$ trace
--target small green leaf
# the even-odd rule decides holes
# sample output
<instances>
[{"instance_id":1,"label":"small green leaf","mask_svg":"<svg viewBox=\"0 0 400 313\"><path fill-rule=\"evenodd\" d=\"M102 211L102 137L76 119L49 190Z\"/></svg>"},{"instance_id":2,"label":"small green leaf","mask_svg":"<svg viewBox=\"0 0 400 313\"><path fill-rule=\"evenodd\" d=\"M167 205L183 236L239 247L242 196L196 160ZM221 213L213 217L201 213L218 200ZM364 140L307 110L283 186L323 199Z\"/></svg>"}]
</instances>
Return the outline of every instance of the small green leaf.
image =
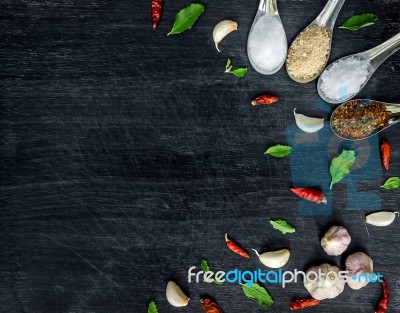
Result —
<instances>
[{"instance_id":1,"label":"small green leaf","mask_svg":"<svg viewBox=\"0 0 400 313\"><path fill-rule=\"evenodd\" d=\"M270 222L274 229L276 229L282 232L282 234L290 233L294 233L296 231L294 227L289 224L284 220L280 219L276 220L270 220Z\"/></svg>"},{"instance_id":2,"label":"small green leaf","mask_svg":"<svg viewBox=\"0 0 400 313\"><path fill-rule=\"evenodd\" d=\"M192 28L198 18L203 14L205 10L203 5L195 3L192 3L178 12L176 16L174 24L171 30L168 34L168 35L175 34L179 34L187 30Z\"/></svg>"},{"instance_id":3,"label":"small green leaf","mask_svg":"<svg viewBox=\"0 0 400 313\"><path fill-rule=\"evenodd\" d=\"M350 173L350 169L351 167L354 163L356 159L355 154L355 152L351 150L343 150L341 154L337 157L332 160L330 168L330 173L332 178L331 182L330 189L332 189L332 186L343 179Z\"/></svg>"},{"instance_id":4,"label":"small green leaf","mask_svg":"<svg viewBox=\"0 0 400 313\"><path fill-rule=\"evenodd\" d=\"M158 311L154 300L153 299L151 300L150 301L148 305L148 313L158 313Z\"/></svg>"},{"instance_id":5,"label":"small green leaf","mask_svg":"<svg viewBox=\"0 0 400 313\"><path fill-rule=\"evenodd\" d=\"M207 260L204 260L204 258L201 262L201 267L204 272L208 272L210 271L209 266ZM217 285L222 285L223 283L219 281L218 281L214 278L212 278L214 283Z\"/></svg>"},{"instance_id":6,"label":"small green leaf","mask_svg":"<svg viewBox=\"0 0 400 313\"><path fill-rule=\"evenodd\" d=\"M241 284L242 287L245 295L250 299L256 302L261 306L264 307L268 307L272 305L273 304L273 300L272 298L266 290L266 289L256 283L252 283L254 284L251 287L247 287L246 284Z\"/></svg>"},{"instance_id":7,"label":"small green leaf","mask_svg":"<svg viewBox=\"0 0 400 313\"><path fill-rule=\"evenodd\" d=\"M388 190L395 189L400 187L400 177L391 177L386 181L384 185L380 186L383 188Z\"/></svg>"},{"instance_id":8,"label":"small green leaf","mask_svg":"<svg viewBox=\"0 0 400 313\"><path fill-rule=\"evenodd\" d=\"M368 13L367 13L359 15L355 15L350 18L342 25L338 28L345 29L347 29L352 31L357 30L364 27L370 26L375 24L379 17L374 14Z\"/></svg>"},{"instance_id":9,"label":"small green leaf","mask_svg":"<svg viewBox=\"0 0 400 313\"><path fill-rule=\"evenodd\" d=\"M230 69L231 67L231 61L228 57L226 65L226 70Z\"/></svg>"},{"instance_id":10,"label":"small green leaf","mask_svg":"<svg viewBox=\"0 0 400 313\"><path fill-rule=\"evenodd\" d=\"M232 71L231 70L231 74L232 74L237 77L241 77L240 78L245 76L248 70L247 68L238 68L236 69Z\"/></svg>"},{"instance_id":11,"label":"small green leaf","mask_svg":"<svg viewBox=\"0 0 400 313\"><path fill-rule=\"evenodd\" d=\"M231 60L228 58L226 65L225 73L229 73L237 77L241 77L240 78L245 76L248 70L247 68L238 68L234 70L232 70Z\"/></svg>"},{"instance_id":12,"label":"small green leaf","mask_svg":"<svg viewBox=\"0 0 400 313\"><path fill-rule=\"evenodd\" d=\"M282 145L279 144L268 148L265 154L269 154L275 157L281 157L279 158L285 157L290 154L294 150L291 146Z\"/></svg>"},{"instance_id":13,"label":"small green leaf","mask_svg":"<svg viewBox=\"0 0 400 313\"><path fill-rule=\"evenodd\" d=\"M208 262L207 261L203 259L201 262L201 267L204 272L206 272L210 271L209 268Z\"/></svg>"}]
</instances>

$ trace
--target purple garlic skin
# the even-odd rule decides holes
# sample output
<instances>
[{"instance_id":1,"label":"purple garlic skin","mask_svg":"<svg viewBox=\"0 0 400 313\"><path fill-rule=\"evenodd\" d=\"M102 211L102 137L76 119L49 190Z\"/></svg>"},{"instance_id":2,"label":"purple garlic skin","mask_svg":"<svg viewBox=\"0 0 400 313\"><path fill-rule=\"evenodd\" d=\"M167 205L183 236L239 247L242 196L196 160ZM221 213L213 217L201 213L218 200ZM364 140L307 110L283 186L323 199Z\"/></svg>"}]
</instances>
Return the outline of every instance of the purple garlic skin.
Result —
<instances>
[{"instance_id":1,"label":"purple garlic skin","mask_svg":"<svg viewBox=\"0 0 400 313\"><path fill-rule=\"evenodd\" d=\"M364 287L369 283L365 276L359 277L360 274L365 274L368 276L373 273L373 261L369 256L362 252L358 252L351 255L346 259L345 263L346 267L346 271L348 271L347 277L347 282L350 288L356 290L360 289ZM352 278L355 277L355 279Z\"/></svg>"},{"instance_id":2,"label":"purple garlic skin","mask_svg":"<svg viewBox=\"0 0 400 313\"><path fill-rule=\"evenodd\" d=\"M329 229L321 240L321 245L324 250L328 255L333 256L338 256L342 254L347 248L351 241L351 237L348 232L344 227L340 226L334 226Z\"/></svg>"}]
</instances>

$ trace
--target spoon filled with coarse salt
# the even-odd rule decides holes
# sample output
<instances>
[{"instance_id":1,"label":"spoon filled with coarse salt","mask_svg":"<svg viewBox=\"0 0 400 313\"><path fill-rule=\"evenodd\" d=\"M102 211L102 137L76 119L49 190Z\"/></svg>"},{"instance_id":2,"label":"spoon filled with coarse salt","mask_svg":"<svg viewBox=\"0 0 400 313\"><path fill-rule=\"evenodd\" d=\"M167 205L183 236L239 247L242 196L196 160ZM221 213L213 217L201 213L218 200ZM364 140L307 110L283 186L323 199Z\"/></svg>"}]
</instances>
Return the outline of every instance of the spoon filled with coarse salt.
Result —
<instances>
[{"instance_id":1,"label":"spoon filled with coarse salt","mask_svg":"<svg viewBox=\"0 0 400 313\"><path fill-rule=\"evenodd\" d=\"M330 125L333 132L340 138L350 140L362 140L374 135L395 124L400 122L400 104L387 103L368 99L357 99L348 101L338 106L332 114L330 120Z\"/></svg>"},{"instance_id":2,"label":"spoon filled with coarse salt","mask_svg":"<svg viewBox=\"0 0 400 313\"><path fill-rule=\"evenodd\" d=\"M276 0L261 0L248 37L247 50L249 60L253 68L258 72L264 75L270 75L276 73L283 65L285 61L287 53L287 38L278 11Z\"/></svg>"},{"instance_id":3,"label":"spoon filled with coarse salt","mask_svg":"<svg viewBox=\"0 0 400 313\"><path fill-rule=\"evenodd\" d=\"M362 90L376 70L385 60L400 49L400 32L398 34L376 47L366 51L344 57L334 62L327 67L321 75L318 82L318 93L323 100L330 103L341 103L351 99Z\"/></svg>"},{"instance_id":4,"label":"spoon filled with coarse salt","mask_svg":"<svg viewBox=\"0 0 400 313\"><path fill-rule=\"evenodd\" d=\"M301 83L307 83L312 81L317 78L324 69L328 61L331 52L332 36L335 22L345 0L329 0L317 18L298 35L290 46L286 62L286 69L289 76L292 80Z\"/></svg>"}]
</instances>

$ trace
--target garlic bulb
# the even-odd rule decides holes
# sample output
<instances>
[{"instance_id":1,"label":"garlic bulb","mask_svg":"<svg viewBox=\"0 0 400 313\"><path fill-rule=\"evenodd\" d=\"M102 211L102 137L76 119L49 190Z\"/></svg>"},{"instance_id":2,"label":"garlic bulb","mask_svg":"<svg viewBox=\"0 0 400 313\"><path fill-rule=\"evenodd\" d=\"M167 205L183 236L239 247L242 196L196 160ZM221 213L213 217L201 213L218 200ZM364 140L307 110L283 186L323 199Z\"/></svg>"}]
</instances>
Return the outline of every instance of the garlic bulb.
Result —
<instances>
[{"instance_id":1,"label":"garlic bulb","mask_svg":"<svg viewBox=\"0 0 400 313\"><path fill-rule=\"evenodd\" d=\"M178 307L182 307L187 306L190 299L184 293L181 289L175 282L171 281L167 283L166 292L166 297L169 303L173 306Z\"/></svg>"},{"instance_id":2,"label":"garlic bulb","mask_svg":"<svg viewBox=\"0 0 400 313\"><path fill-rule=\"evenodd\" d=\"M296 113L296 107L293 112L294 112L294 115L297 126L303 131L309 133L313 133L323 128L324 124L324 119L322 118L317 118L305 116L306 115Z\"/></svg>"},{"instance_id":3,"label":"garlic bulb","mask_svg":"<svg viewBox=\"0 0 400 313\"><path fill-rule=\"evenodd\" d=\"M343 292L345 284L345 280L339 278L340 269L337 267L326 263L322 264L322 265L310 268L307 272L307 276L304 281L304 285L313 298L317 300L332 299L336 297ZM321 272L321 277L317 277L320 270Z\"/></svg>"},{"instance_id":4,"label":"garlic bulb","mask_svg":"<svg viewBox=\"0 0 400 313\"><path fill-rule=\"evenodd\" d=\"M382 212L378 212L370 214L366 216L366 223L376 226L387 226L393 223L397 215L398 216L399 216L399 212L381 211Z\"/></svg>"},{"instance_id":5,"label":"garlic bulb","mask_svg":"<svg viewBox=\"0 0 400 313\"><path fill-rule=\"evenodd\" d=\"M351 241L351 237L348 232L344 227L340 226L334 226L329 229L321 240L321 245L324 250L328 255L333 256L338 256L342 254L347 248Z\"/></svg>"},{"instance_id":6,"label":"garlic bulb","mask_svg":"<svg viewBox=\"0 0 400 313\"><path fill-rule=\"evenodd\" d=\"M373 262L371 258L363 252L358 252L351 255L346 259L345 263L346 267L346 271L348 271L348 282L349 287L356 290L360 289L364 287L368 284L368 281L364 275L360 278L360 274L364 274L368 276L373 273Z\"/></svg>"},{"instance_id":7,"label":"garlic bulb","mask_svg":"<svg viewBox=\"0 0 400 313\"><path fill-rule=\"evenodd\" d=\"M288 249L284 249L276 251L266 252L260 255L257 250L253 249L259 258L260 262L264 264L266 266L270 268L280 268L284 266L288 261L290 257L290 252Z\"/></svg>"},{"instance_id":8,"label":"garlic bulb","mask_svg":"<svg viewBox=\"0 0 400 313\"><path fill-rule=\"evenodd\" d=\"M230 33L238 29L238 24L235 22L231 20L224 20L220 22L214 27L213 34L213 39L215 43L216 49L217 49L219 53L220 51L218 47L219 42Z\"/></svg>"}]
</instances>

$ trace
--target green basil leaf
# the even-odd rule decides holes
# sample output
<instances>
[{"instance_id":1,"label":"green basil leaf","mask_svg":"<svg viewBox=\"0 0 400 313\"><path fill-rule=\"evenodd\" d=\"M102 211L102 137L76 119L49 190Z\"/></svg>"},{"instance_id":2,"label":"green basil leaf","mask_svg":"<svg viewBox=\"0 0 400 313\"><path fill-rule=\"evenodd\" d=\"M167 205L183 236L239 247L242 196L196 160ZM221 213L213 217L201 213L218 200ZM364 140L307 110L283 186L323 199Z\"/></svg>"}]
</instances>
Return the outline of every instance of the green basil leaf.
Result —
<instances>
[{"instance_id":1,"label":"green basil leaf","mask_svg":"<svg viewBox=\"0 0 400 313\"><path fill-rule=\"evenodd\" d=\"M282 145L279 144L268 148L265 154L269 154L275 157L281 157L279 158L285 157L290 154L294 150L291 146Z\"/></svg>"},{"instance_id":2,"label":"green basil leaf","mask_svg":"<svg viewBox=\"0 0 400 313\"><path fill-rule=\"evenodd\" d=\"M332 189L332 186L343 179L350 173L350 169L351 167L354 163L356 159L355 154L355 152L351 150L343 150L341 154L337 157L332 160L330 168L330 173L332 178L331 182L330 189Z\"/></svg>"},{"instance_id":3,"label":"green basil leaf","mask_svg":"<svg viewBox=\"0 0 400 313\"><path fill-rule=\"evenodd\" d=\"M273 300L272 298L266 290L266 289L256 283L252 283L254 284L250 287L247 287L246 284L241 284L242 287L245 295L250 299L258 303L260 306L267 307L271 306L273 304Z\"/></svg>"},{"instance_id":4,"label":"green basil leaf","mask_svg":"<svg viewBox=\"0 0 400 313\"><path fill-rule=\"evenodd\" d=\"M230 70L231 66L231 61L228 57L226 65L226 70Z\"/></svg>"},{"instance_id":5,"label":"green basil leaf","mask_svg":"<svg viewBox=\"0 0 400 313\"><path fill-rule=\"evenodd\" d=\"M237 77L241 77L240 78L245 76L248 70L247 68L238 68L230 72L232 74Z\"/></svg>"},{"instance_id":6,"label":"green basil leaf","mask_svg":"<svg viewBox=\"0 0 400 313\"><path fill-rule=\"evenodd\" d=\"M148 305L148 313L158 313L158 311L154 300L153 299L151 300L150 301Z\"/></svg>"},{"instance_id":7,"label":"green basil leaf","mask_svg":"<svg viewBox=\"0 0 400 313\"><path fill-rule=\"evenodd\" d=\"M383 188L388 190L395 189L400 187L400 177L391 177L386 181L384 185L380 186Z\"/></svg>"},{"instance_id":8,"label":"green basil leaf","mask_svg":"<svg viewBox=\"0 0 400 313\"><path fill-rule=\"evenodd\" d=\"M207 261L203 259L201 262L201 267L204 272L206 272L210 271L209 268L208 262Z\"/></svg>"},{"instance_id":9,"label":"green basil leaf","mask_svg":"<svg viewBox=\"0 0 400 313\"><path fill-rule=\"evenodd\" d=\"M364 27L370 26L375 24L378 19L378 16L374 14L368 13L367 13L359 15L355 15L350 18L342 25L338 28L345 29L347 29L352 31L357 30Z\"/></svg>"},{"instance_id":10,"label":"green basil leaf","mask_svg":"<svg viewBox=\"0 0 400 313\"><path fill-rule=\"evenodd\" d=\"M171 30L168 34L168 35L175 34L179 34L187 30L192 28L198 18L203 14L205 10L203 5L195 3L192 3L178 12L176 16L174 24Z\"/></svg>"},{"instance_id":11,"label":"green basil leaf","mask_svg":"<svg viewBox=\"0 0 400 313\"><path fill-rule=\"evenodd\" d=\"M210 271L209 266L207 260L204 260L204 258L201 262L201 267L204 272L208 272ZM223 283L219 281L218 281L214 278L213 277L213 282L217 285L222 285Z\"/></svg>"},{"instance_id":12,"label":"green basil leaf","mask_svg":"<svg viewBox=\"0 0 400 313\"><path fill-rule=\"evenodd\" d=\"M284 220L280 219L276 220L270 220L270 222L274 229L280 230L282 234L290 233L294 233L296 231L294 227L289 224Z\"/></svg>"}]
</instances>

